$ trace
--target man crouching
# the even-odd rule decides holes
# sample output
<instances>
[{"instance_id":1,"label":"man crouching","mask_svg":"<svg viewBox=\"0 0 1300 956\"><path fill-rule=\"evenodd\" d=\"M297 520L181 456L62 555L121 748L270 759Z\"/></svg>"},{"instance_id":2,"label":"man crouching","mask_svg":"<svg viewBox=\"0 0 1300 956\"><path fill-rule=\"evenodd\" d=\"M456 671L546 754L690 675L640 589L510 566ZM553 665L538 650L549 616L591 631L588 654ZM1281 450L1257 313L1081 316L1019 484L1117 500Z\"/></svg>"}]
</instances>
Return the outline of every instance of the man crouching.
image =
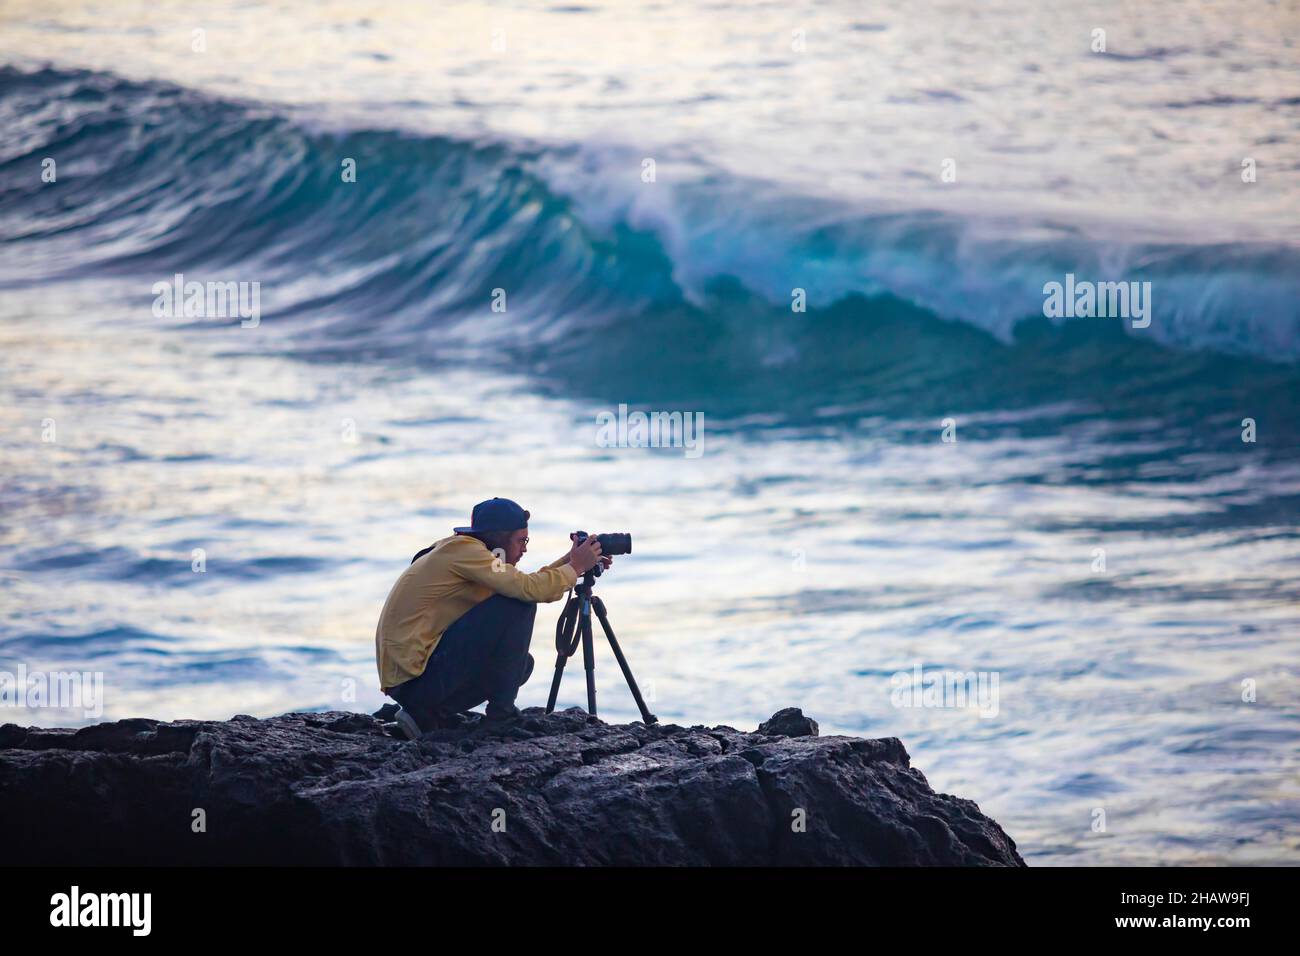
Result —
<instances>
[{"instance_id":1,"label":"man crouching","mask_svg":"<svg viewBox=\"0 0 1300 956\"><path fill-rule=\"evenodd\" d=\"M533 659L529 651L537 603L555 601L576 585L577 578L599 562L609 568L613 558L602 555L597 535L575 543L567 554L532 574L523 572L515 566L527 549L529 513L509 499L494 498L474 506L470 527L454 528L455 534L418 553L393 587L382 610L376 632L376 653L382 691L402 705L395 720L411 740L430 730L457 725L460 713L487 701L486 721L496 723L511 720L519 714L514 702L519 688L532 673Z\"/></svg>"}]
</instances>

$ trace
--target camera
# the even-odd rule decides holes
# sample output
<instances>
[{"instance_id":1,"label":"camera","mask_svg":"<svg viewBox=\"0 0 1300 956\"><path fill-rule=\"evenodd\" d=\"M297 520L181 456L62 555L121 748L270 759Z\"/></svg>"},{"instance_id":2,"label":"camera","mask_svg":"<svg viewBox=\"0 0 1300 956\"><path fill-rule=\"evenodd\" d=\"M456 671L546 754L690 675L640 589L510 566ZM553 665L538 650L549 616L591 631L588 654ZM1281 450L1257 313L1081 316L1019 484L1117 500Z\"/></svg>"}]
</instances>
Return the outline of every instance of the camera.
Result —
<instances>
[{"instance_id":1,"label":"camera","mask_svg":"<svg viewBox=\"0 0 1300 956\"><path fill-rule=\"evenodd\" d=\"M596 535L601 547L603 554L610 556L628 554L632 552L631 533L605 533ZM582 530L572 533L571 538L580 544L587 539L588 534Z\"/></svg>"}]
</instances>

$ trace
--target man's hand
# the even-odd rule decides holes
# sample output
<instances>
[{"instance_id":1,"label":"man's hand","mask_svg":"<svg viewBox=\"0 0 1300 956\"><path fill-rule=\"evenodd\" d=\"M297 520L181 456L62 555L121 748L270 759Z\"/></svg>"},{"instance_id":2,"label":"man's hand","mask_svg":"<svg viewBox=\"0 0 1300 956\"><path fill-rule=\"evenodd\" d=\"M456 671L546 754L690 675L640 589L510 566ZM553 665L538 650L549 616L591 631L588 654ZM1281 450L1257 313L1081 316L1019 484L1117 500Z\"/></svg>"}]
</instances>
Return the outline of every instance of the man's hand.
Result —
<instances>
[{"instance_id":1,"label":"man's hand","mask_svg":"<svg viewBox=\"0 0 1300 956\"><path fill-rule=\"evenodd\" d=\"M569 555L569 563L578 575L584 574L589 570L600 560L603 564L607 559L602 559L601 547L598 537L590 534L582 543L575 540Z\"/></svg>"}]
</instances>

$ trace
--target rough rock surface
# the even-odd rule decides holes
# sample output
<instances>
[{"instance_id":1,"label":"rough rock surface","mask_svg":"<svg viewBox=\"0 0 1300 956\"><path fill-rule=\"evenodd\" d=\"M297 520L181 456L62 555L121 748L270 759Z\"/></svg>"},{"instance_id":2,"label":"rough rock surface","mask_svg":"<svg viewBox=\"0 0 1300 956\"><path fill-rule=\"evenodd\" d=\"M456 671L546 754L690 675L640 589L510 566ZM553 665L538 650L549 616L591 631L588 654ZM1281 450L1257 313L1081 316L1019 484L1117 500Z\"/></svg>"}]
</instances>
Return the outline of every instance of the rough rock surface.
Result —
<instances>
[{"instance_id":1,"label":"rough rock surface","mask_svg":"<svg viewBox=\"0 0 1300 956\"><path fill-rule=\"evenodd\" d=\"M515 725L499 729L474 724L407 742L379 718L356 713L294 713L263 720L241 715L227 721L122 720L69 731L0 726L0 843L7 863L320 864L1023 865L1011 838L970 800L934 793L897 738L817 737L817 725L793 707L779 712L752 734L726 727L606 725L576 708L550 715L531 707Z\"/></svg>"}]
</instances>

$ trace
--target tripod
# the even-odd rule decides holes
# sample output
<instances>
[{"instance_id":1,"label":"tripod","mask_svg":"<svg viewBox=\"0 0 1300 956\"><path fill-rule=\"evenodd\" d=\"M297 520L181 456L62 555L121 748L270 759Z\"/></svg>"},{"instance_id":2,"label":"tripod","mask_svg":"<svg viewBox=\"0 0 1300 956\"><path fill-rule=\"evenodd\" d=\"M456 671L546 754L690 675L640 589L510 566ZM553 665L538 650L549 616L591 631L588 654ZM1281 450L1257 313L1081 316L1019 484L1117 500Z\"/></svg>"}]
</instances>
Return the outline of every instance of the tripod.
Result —
<instances>
[{"instance_id":1,"label":"tripod","mask_svg":"<svg viewBox=\"0 0 1300 956\"><path fill-rule=\"evenodd\" d=\"M597 715L594 669L594 654L591 612L593 607L641 714L644 723L648 725L657 723L657 717L649 712L634 677L611 628L603 601L591 593L596 578L602 570L598 564L580 578L556 625L556 641L557 657L554 675L545 712L549 714L553 712L567 659L576 652L580 640L582 645L587 690L588 712L593 716Z\"/></svg>"}]
</instances>

